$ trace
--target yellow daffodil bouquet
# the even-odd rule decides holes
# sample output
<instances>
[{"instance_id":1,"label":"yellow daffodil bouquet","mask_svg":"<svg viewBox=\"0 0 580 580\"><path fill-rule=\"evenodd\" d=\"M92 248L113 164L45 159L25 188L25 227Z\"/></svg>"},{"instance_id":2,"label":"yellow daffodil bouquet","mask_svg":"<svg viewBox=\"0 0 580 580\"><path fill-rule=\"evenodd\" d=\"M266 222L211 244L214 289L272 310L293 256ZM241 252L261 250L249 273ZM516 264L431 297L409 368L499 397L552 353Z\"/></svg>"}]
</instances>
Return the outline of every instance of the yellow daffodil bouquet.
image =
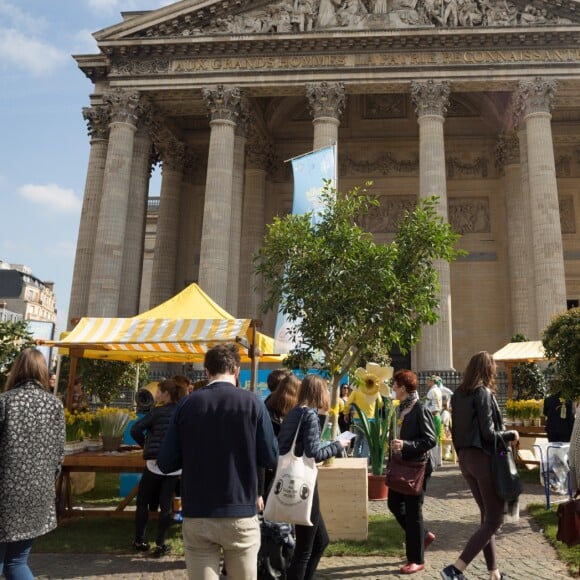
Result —
<instances>
[{"instance_id":1,"label":"yellow daffodil bouquet","mask_svg":"<svg viewBox=\"0 0 580 580\"><path fill-rule=\"evenodd\" d=\"M111 407L105 407L97 411L98 418L100 426L100 432L103 437L122 437L127 426L130 420L136 418L136 414L130 410L126 409Z\"/></svg>"},{"instance_id":2,"label":"yellow daffodil bouquet","mask_svg":"<svg viewBox=\"0 0 580 580\"><path fill-rule=\"evenodd\" d=\"M97 413L86 411L78 414L79 420L81 421L83 433L84 437L91 439L98 439L100 434L100 421Z\"/></svg>"},{"instance_id":3,"label":"yellow daffodil bouquet","mask_svg":"<svg viewBox=\"0 0 580 580\"><path fill-rule=\"evenodd\" d=\"M80 441L83 435L82 422L80 419L79 414L71 412L67 409L64 410L65 417L66 439L67 442Z\"/></svg>"}]
</instances>

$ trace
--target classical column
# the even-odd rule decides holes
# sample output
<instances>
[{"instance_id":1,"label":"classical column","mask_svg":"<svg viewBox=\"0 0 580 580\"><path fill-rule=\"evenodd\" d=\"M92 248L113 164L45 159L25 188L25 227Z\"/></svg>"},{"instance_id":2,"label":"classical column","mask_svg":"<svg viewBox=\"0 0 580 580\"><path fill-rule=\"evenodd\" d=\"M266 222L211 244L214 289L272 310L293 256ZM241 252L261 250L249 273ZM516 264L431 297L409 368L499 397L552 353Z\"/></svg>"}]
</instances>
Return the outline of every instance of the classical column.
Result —
<instances>
[{"instance_id":1,"label":"classical column","mask_svg":"<svg viewBox=\"0 0 580 580\"><path fill-rule=\"evenodd\" d=\"M240 261L239 316L249 318L259 318L263 291L260 277L254 276L254 268L253 257L259 250L262 245L265 231L265 212L267 167L271 157L271 145L266 142L259 135L254 135L247 147L243 207L242 225L244 233L241 246Z\"/></svg>"},{"instance_id":2,"label":"classical column","mask_svg":"<svg viewBox=\"0 0 580 580\"><path fill-rule=\"evenodd\" d=\"M447 206L446 171L443 124L449 100L450 88L448 82L435 82L430 80L425 82L413 82L411 86L411 96L416 108L419 127L420 197L439 196L437 211L446 221L448 217ZM449 263L441 260L435 263L439 278L440 288L438 315L439 319L436 324L423 326L419 353L418 370L428 370L441 371L453 369L451 306L450 271Z\"/></svg>"},{"instance_id":3,"label":"classical column","mask_svg":"<svg viewBox=\"0 0 580 580\"><path fill-rule=\"evenodd\" d=\"M83 109L83 115L88 124L89 134L91 138L89 160L78 235L73 275L67 329L73 328L69 320L87 316L90 284L94 255L94 246L96 235L106 161L109 130L109 112L106 106L98 106Z\"/></svg>"},{"instance_id":4,"label":"classical column","mask_svg":"<svg viewBox=\"0 0 580 580\"><path fill-rule=\"evenodd\" d=\"M203 198L203 188L205 184L205 172L201 162L202 158L205 159L206 154L188 147L186 151L182 184L181 188L179 218L179 228L176 288L180 289L198 280L198 271L199 245L201 237Z\"/></svg>"},{"instance_id":5,"label":"classical column","mask_svg":"<svg viewBox=\"0 0 580 580\"><path fill-rule=\"evenodd\" d=\"M220 86L202 90L202 95L211 113L209 150L204 209L199 275L199 283L203 290L223 308L227 302L228 269L230 264L230 238L232 193L233 185L235 129L241 100L240 89Z\"/></svg>"},{"instance_id":6,"label":"classical column","mask_svg":"<svg viewBox=\"0 0 580 580\"><path fill-rule=\"evenodd\" d=\"M519 88L520 110L526 129L526 134L531 213L532 234L529 240L533 246L537 331L540 335L554 315L566 310L566 296L565 275L558 195L551 125L551 108L556 85L556 81L539 77L532 80L520 81Z\"/></svg>"},{"instance_id":7,"label":"classical column","mask_svg":"<svg viewBox=\"0 0 580 580\"><path fill-rule=\"evenodd\" d=\"M121 285L118 316L123 317L129 317L138 314L142 276L145 228L152 154L152 141L144 125L141 121L135 136L129 200L130 211L127 216Z\"/></svg>"},{"instance_id":8,"label":"classical column","mask_svg":"<svg viewBox=\"0 0 580 580\"><path fill-rule=\"evenodd\" d=\"M534 336L535 303L530 298L530 293L533 289L530 279L531 262L529 249L530 231L530 225L526 218L530 213L525 211L525 207L529 208L529 197L525 193L522 181L521 160L519 138L516 132L508 132L500 136L497 149L499 167L503 169L506 219L506 241L507 247L511 313L511 335L520 333L528 337Z\"/></svg>"},{"instance_id":9,"label":"classical column","mask_svg":"<svg viewBox=\"0 0 580 580\"><path fill-rule=\"evenodd\" d=\"M242 224L242 206L244 191L244 175L246 136L251 117L251 113L247 101L241 100L240 109L235 128L232 192L230 239L230 248L228 282L226 310L234 316L238 316L240 271Z\"/></svg>"},{"instance_id":10,"label":"classical column","mask_svg":"<svg viewBox=\"0 0 580 580\"><path fill-rule=\"evenodd\" d=\"M160 153L162 161L162 179L155 246L152 271L150 303L150 308L155 307L173 296L183 288L176 288L176 271L178 247L180 198L185 158L185 147L173 138L165 143Z\"/></svg>"},{"instance_id":11,"label":"classical column","mask_svg":"<svg viewBox=\"0 0 580 580\"><path fill-rule=\"evenodd\" d=\"M96 238L94 245L94 260L89 295L88 316L118 317L119 298L128 207L134 144L140 95L137 91L127 91L118 89L104 94L103 99L111 106L111 118L109 140Z\"/></svg>"},{"instance_id":12,"label":"classical column","mask_svg":"<svg viewBox=\"0 0 580 580\"><path fill-rule=\"evenodd\" d=\"M306 88L306 93L308 101L313 117L314 133L313 146L313 150L320 149L338 143L338 130L340 123L340 118L345 106L345 97L344 84L340 82L329 83L325 81L320 83L307 83Z\"/></svg>"}]
</instances>

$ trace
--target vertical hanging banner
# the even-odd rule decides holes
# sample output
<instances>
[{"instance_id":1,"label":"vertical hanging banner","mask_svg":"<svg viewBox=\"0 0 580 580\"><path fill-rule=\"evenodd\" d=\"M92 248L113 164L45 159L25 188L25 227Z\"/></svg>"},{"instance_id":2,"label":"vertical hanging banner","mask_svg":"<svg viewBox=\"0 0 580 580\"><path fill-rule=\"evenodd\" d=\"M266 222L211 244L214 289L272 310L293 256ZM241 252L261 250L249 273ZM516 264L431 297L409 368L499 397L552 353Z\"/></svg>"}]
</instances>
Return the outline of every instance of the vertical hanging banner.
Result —
<instances>
[{"instance_id":1,"label":"vertical hanging banner","mask_svg":"<svg viewBox=\"0 0 580 580\"><path fill-rule=\"evenodd\" d=\"M325 185L324 180L330 180L332 187L336 187L337 179L337 151L336 144L291 159L294 181L293 204L292 214L299 215L312 212L311 222L313 226L318 221L321 208L321 193ZM280 310L277 316L275 336L275 353L288 353L295 345L299 337L292 339L289 332L291 325Z\"/></svg>"}]
</instances>

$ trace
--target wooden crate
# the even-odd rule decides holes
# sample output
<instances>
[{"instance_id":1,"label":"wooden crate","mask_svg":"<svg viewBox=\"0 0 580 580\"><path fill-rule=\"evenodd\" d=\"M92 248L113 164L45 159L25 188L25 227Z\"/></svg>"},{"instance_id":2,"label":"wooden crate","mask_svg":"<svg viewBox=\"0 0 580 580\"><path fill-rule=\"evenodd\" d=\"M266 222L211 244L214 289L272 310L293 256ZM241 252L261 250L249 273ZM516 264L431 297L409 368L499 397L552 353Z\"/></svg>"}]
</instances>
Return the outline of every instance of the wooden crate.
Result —
<instances>
[{"instance_id":1,"label":"wooden crate","mask_svg":"<svg viewBox=\"0 0 580 580\"><path fill-rule=\"evenodd\" d=\"M322 512L329 536L332 541L340 539L365 540L368 538L368 479L367 460L363 458L336 458L331 466L320 466L318 472L318 486Z\"/></svg>"}]
</instances>

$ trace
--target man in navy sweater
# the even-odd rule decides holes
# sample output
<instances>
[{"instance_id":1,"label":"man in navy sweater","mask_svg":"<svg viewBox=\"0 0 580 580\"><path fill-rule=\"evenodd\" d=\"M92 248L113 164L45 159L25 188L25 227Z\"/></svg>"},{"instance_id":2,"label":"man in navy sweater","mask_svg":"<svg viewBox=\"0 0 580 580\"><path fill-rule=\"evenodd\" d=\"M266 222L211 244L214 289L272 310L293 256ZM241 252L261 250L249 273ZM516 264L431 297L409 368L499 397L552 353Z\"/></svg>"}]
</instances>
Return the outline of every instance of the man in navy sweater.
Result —
<instances>
[{"instance_id":1,"label":"man in navy sweater","mask_svg":"<svg viewBox=\"0 0 580 580\"><path fill-rule=\"evenodd\" d=\"M255 580L257 576L257 557L260 545L260 529L257 514L258 487L257 466L273 469L277 466L278 444L265 406L255 394L236 387L240 366L240 354L235 344L213 346L205 355L204 365L209 381L208 385L184 398L176 408L158 456L158 466L165 474L182 468L181 488L185 557L189 578L199 580L219 579L220 550L222 548L229 578L233 580Z\"/></svg>"}]
</instances>

